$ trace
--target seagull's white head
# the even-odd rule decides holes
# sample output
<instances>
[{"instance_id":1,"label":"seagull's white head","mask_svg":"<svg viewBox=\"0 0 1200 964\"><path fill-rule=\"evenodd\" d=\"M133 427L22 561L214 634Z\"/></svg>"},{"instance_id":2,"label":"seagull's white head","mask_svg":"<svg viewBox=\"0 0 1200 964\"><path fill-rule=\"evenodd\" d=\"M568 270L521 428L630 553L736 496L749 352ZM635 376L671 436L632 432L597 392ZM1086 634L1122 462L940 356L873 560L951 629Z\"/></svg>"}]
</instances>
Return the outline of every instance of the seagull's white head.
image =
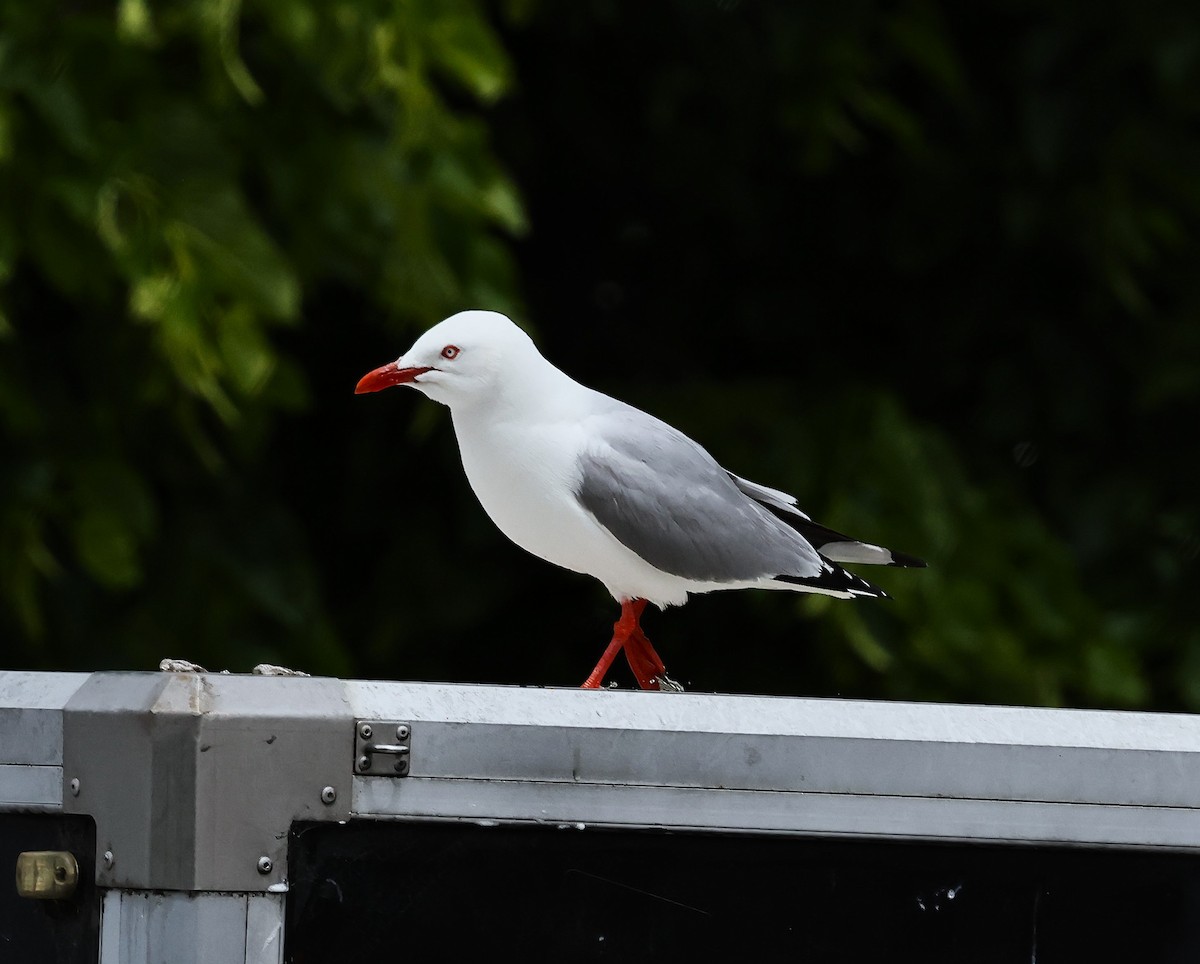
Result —
<instances>
[{"instance_id":1,"label":"seagull's white head","mask_svg":"<svg viewBox=\"0 0 1200 964\"><path fill-rule=\"evenodd\" d=\"M405 354L395 361L370 372L359 381L355 394L374 392L396 385L406 385L422 392L428 397L449 406L464 405L493 397L503 375L528 367L530 359L542 359L529 336L504 315L493 311L471 310L453 315L426 331Z\"/></svg>"}]
</instances>

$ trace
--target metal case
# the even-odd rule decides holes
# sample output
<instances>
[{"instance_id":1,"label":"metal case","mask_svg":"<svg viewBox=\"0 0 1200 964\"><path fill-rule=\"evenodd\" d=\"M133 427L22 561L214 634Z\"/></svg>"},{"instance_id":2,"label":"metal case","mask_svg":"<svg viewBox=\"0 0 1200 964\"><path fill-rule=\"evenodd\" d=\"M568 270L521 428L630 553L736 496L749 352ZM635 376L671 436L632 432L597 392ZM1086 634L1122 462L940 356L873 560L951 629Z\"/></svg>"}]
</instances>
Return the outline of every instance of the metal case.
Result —
<instances>
[{"instance_id":1,"label":"metal case","mask_svg":"<svg viewBox=\"0 0 1200 964\"><path fill-rule=\"evenodd\" d=\"M335 680L148 673L51 674L4 672L0 674L0 829L33 816L95 828L76 856L89 884L74 896L82 920L99 918L98 953L103 964L157 961L268 964L291 960L356 960L366 945L319 952L311 921L362 929L347 895L367 881L378 902L367 915L419 941L422 921L443 920L458 900L493 904L518 936L542 917L519 901L519 880L562 920L552 947L589 957L623 946L622 959L661 958L703 938L711 950L720 913L774 907L759 929L785 931L791 913L813 949L840 919L831 909L814 915L750 880L786 868L786 894L832 908L846 893L813 879L859 880L855 899L903 903L914 920L1001 921L987 908L1018 907L1033 929L1017 943L1026 961L1048 933L1070 934L1070 912L1047 896L1051 889L1100 887L1107 874L1176 888L1178 909L1139 917L1180 946L1196 947L1200 905L1200 719L1183 715ZM605 907L640 888L650 906L684 905L709 920L621 913L642 941L579 906ZM21 927L13 895L0 899L0 930ZM448 887L442 910L427 903L433 875ZM745 881L734 901L719 892L732 874ZM489 879L496 899L484 902L473 887ZM508 878L496 878L487 861L508 861ZM426 890L419 914L404 894ZM781 937L762 956L796 948ZM431 874L432 860L460 863ZM798 884L805 866L820 872ZM906 934L903 913L891 925Z\"/></svg>"}]
</instances>

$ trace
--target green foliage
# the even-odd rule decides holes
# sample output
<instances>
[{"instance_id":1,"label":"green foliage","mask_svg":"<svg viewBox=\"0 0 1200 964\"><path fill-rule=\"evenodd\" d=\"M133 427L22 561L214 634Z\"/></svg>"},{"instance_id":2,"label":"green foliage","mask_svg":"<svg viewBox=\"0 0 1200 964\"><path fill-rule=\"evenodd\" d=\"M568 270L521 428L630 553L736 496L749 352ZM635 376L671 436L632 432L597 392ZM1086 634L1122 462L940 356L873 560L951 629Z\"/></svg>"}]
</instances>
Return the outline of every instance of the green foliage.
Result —
<instances>
[{"instance_id":1,"label":"green foliage","mask_svg":"<svg viewBox=\"0 0 1200 964\"><path fill-rule=\"evenodd\" d=\"M501 237L525 230L520 201L489 148L483 120L466 103L492 103L511 84L511 66L477 3L275 3L246 8L234 0L156 6L124 0L114 7L55 11L16 2L2 4L0 58L0 408L5 456L0 472L0 602L16 620L15 662L123 663L173 646L210 648L223 635L228 654L247 631L259 649L318 646L317 664L343 668L299 520L280 508L263 469L275 417L311 404L306 375L276 333L305 322L305 299L326 284L349 285L397 327L479 301L514 307L513 267ZM102 619L106 656L75 651L79 620ZM206 599L203 623L188 623L198 606L171 598L172 590ZM272 627L299 640L264 644L263 629Z\"/></svg>"}]
</instances>

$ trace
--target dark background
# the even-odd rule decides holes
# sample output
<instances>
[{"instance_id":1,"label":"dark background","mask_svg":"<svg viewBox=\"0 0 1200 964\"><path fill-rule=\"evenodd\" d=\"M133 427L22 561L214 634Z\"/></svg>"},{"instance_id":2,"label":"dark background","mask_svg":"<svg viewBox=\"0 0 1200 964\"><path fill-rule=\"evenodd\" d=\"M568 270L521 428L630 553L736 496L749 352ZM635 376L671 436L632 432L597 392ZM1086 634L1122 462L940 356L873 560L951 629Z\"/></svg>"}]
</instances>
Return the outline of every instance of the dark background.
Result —
<instances>
[{"instance_id":1,"label":"dark background","mask_svg":"<svg viewBox=\"0 0 1200 964\"><path fill-rule=\"evenodd\" d=\"M510 949L528 961L647 961L711 959L862 961L889 959L988 964L1143 961L1154 964L1187 960L1198 947L1196 867L1189 855L849 840L815 840L782 836L726 835L507 827L355 820L348 825L297 825L290 842L287 964L372 963L394 952L397 939L423 961L458 961ZM390 930L372 926L386 913Z\"/></svg>"},{"instance_id":2,"label":"dark background","mask_svg":"<svg viewBox=\"0 0 1200 964\"><path fill-rule=\"evenodd\" d=\"M446 411L409 391L354 397L357 377L401 353L423 328L466 306L511 312L564 371L678 424L736 473L794 493L826 525L927 558L927 571L862 570L895 598L854 603L776 593L714 593L644 622L673 675L691 689L761 693L1200 709L1200 511L1196 498L1200 373L1200 23L1191 4L1021 3L378 3L262 2L229 17L219 5L0 4L0 633L4 667L152 669L166 655L242 672L263 659L327 674L551 685L581 682L604 646L617 608L599 584L525 556L492 528L463 479Z\"/></svg>"}]
</instances>

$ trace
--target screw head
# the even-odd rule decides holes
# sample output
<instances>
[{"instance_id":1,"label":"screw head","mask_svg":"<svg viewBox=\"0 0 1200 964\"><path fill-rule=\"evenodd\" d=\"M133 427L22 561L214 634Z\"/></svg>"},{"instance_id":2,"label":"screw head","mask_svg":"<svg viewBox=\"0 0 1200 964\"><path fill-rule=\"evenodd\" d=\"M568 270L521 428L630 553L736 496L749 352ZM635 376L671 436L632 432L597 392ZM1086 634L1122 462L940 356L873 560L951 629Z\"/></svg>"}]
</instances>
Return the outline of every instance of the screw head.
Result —
<instances>
[{"instance_id":1,"label":"screw head","mask_svg":"<svg viewBox=\"0 0 1200 964\"><path fill-rule=\"evenodd\" d=\"M103 863L106 868L110 868L115 864L115 859L112 850L106 850L103 855Z\"/></svg>"},{"instance_id":2,"label":"screw head","mask_svg":"<svg viewBox=\"0 0 1200 964\"><path fill-rule=\"evenodd\" d=\"M331 805L337 800L337 790L332 786L325 786L322 790L320 795L322 802L326 805Z\"/></svg>"},{"instance_id":3,"label":"screw head","mask_svg":"<svg viewBox=\"0 0 1200 964\"><path fill-rule=\"evenodd\" d=\"M79 778L74 778L70 781L69 788L72 795L77 796L79 795L81 786Z\"/></svg>"},{"instance_id":4,"label":"screw head","mask_svg":"<svg viewBox=\"0 0 1200 964\"><path fill-rule=\"evenodd\" d=\"M373 734L373 730L370 724L364 723L359 726L359 734L362 739L370 739Z\"/></svg>"},{"instance_id":5,"label":"screw head","mask_svg":"<svg viewBox=\"0 0 1200 964\"><path fill-rule=\"evenodd\" d=\"M357 765L359 770L364 771L369 770L371 765L371 758L367 755L363 755L358 758Z\"/></svg>"},{"instance_id":6,"label":"screw head","mask_svg":"<svg viewBox=\"0 0 1200 964\"><path fill-rule=\"evenodd\" d=\"M269 874L273 868L273 863L270 857L263 855L258 858L257 865L257 869L260 874Z\"/></svg>"},{"instance_id":7,"label":"screw head","mask_svg":"<svg viewBox=\"0 0 1200 964\"><path fill-rule=\"evenodd\" d=\"M407 772L409 768L409 762L407 758L400 758L395 763L395 771L402 774Z\"/></svg>"},{"instance_id":8,"label":"screw head","mask_svg":"<svg viewBox=\"0 0 1200 964\"><path fill-rule=\"evenodd\" d=\"M396 734L398 739L402 741L407 740L410 734L410 729L408 725L404 724L397 725Z\"/></svg>"}]
</instances>

